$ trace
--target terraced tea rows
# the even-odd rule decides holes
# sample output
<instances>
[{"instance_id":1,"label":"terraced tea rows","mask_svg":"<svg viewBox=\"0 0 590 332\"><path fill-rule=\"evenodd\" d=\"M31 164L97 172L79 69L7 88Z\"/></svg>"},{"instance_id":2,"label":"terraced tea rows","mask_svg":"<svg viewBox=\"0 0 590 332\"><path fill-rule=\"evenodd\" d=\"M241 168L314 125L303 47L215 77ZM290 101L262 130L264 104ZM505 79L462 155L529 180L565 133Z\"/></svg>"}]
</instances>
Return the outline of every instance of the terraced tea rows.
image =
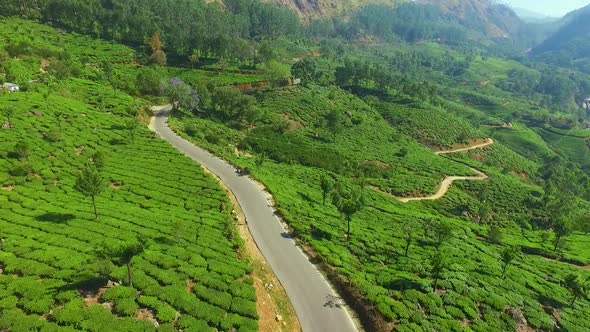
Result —
<instances>
[{"instance_id":1,"label":"terraced tea rows","mask_svg":"<svg viewBox=\"0 0 590 332\"><path fill-rule=\"evenodd\" d=\"M12 119L13 128L0 130L0 206L0 237L4 239L0 257L0 329L58 331L88 330L147 331L151 330L172 331L180 328L185 331L242 330L257 330L256 296L249 274L252 270L247 261L241 256L227 198L218 185L193 162L182 156L142 127L132 136L128 118L97 112L91 106L59 96L51 96L51 109L47 110L41 93L30 92L5 96L0 99L0 106L19 105ZM107 189L96 198L100 220L95 220L90 201L73 189L79 170L97 151L106 155L103 173ZM133 288L127 282L127 267L123 264L110 264L111 259L101 259L97 253L104 249L136 241L141 241L146 249L132 260ZM13 152L17 143L23 139L30 147L30 156L19 160ZM63 130L58 128L58 116Z\"/></svg>"}]
</instances>

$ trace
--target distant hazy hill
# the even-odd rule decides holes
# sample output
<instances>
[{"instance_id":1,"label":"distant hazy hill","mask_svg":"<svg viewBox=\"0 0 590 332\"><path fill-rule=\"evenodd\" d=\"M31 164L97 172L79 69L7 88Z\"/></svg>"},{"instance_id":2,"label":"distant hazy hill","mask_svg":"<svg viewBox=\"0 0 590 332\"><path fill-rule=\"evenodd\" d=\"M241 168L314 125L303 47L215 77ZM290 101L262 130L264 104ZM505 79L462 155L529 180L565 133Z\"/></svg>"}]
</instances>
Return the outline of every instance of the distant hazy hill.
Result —
<instances>
[{"instance_id":1,"label":"distant hazy hill","mask_svg":"<svg viewBox=\"0 0 590 332\"><path fill-rule=\"evenodd\" d=\"M590 5L572 12L567 15L560 21L561 27L560 29L535 48L534 53L539 54L547 52L559 52L574 59L582 57L590 57L590 23Z\"/></svg>"},{"instance_id":2,"label":"distant hazy hill","mask_svg":"<svg viewBox=\"0 0 590 332\"><path fill-rule=\"evenodd\" d=\"M553 17L538 13L527 9L522 8L512 7L513 10L517 15L520 18L524 21L530 23L545 23L558 21L560 19L557 17Z\"/></svg>"}]
</instances>

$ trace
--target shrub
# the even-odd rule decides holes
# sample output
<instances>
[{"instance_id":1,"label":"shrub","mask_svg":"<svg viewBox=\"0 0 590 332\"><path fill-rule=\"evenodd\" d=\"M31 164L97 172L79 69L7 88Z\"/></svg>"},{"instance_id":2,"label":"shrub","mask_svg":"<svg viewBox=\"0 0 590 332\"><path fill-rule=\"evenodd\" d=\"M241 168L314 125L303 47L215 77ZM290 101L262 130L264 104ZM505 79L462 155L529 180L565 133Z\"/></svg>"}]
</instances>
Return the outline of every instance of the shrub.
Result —
<instances>
[{"instance_id":1,"label":"shrub","mask_svg":"<svg viewBox=\"0 0 590 332\"><path fill-rule=\"evenodd\" d=\"M120 298L115 300L114 304L114 308L115 312L124 316L133 316L135 313L139 308L134 299L130 298Z\"/></svg>"},{"instance_id":2,"label":"shrub","mask_svg":"<svg viewBox=\"0 0 590 332\"><path fill-rule=\"evenodd\" d=\"M231 307L231 311L241 315L242 316L250 317L251 318L258 319L258 316L255 302L237 297L234 297L232 301Z\"/></svg>"}]
</instances>

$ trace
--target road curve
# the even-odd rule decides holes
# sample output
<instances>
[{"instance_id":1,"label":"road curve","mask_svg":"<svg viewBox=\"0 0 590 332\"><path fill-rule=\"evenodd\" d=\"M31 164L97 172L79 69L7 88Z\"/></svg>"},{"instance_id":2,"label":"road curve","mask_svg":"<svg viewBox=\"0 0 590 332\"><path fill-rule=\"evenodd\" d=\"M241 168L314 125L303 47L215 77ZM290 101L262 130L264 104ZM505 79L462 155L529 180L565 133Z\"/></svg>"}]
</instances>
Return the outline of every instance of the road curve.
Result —
<instances>
[{"instance_id":1,"label":"road curve","mask_svg":"<svg viewBox=\"0 0 590 332\"><path fill-rule=\"evenodd\" d=\"M196 146L180 137L168 127L167 120L170 106L154 107L155 114L151 126L153 130L177 149L193 159L218 176L235 195L244 213L250 231L257 245L285 289L295 310L304 332L329 331L345 332L357 330L354 322L339 296L322 275L296 245L293 239L288 236L263 190L255 183L247 177L238 176L232 166L203 149Z\"/></svg>"}]
</instances>

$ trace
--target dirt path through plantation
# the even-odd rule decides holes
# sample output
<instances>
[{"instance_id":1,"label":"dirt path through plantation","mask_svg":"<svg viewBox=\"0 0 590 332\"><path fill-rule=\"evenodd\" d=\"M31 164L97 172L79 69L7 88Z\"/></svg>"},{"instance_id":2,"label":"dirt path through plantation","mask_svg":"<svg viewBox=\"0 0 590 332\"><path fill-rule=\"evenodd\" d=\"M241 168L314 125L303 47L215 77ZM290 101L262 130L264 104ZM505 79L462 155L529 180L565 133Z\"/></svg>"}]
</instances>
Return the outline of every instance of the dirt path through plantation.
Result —
<instances>
[{"instance_id":1,"label":"dirt path through plantation","mask_svg":"<svg viewBox=\"0 0 590 332\"><path fill-rule=\"evenodd\" d=\"M445 177L438 187L436 193L430 196L412 197L398 197L392 194L386 193L375 187L371 187L373 190L381 192L393 197L401 202L405 203L413 201L433 200L437 200L443 197L447 194L450 188L455 181L482 181L489 178L485 173L473 168L469 169L477 175L473 176L449 176ZM451 150L438 151L434 153L438 155L464 152L475 149L480 149L495 143L494 139L488 138L484 143L480 143L469 146L468 147Z\"/></svg>"},{"instance_id":2,"label":"dirt path through plantation","mask_svg":"<svg viewBox=\"0 0 590 332\"><path fill-rule=\"evenodd\" d=\"M483 148L490 145L494 144L496 142L491 138L487 138L484 143L480 143L462 148L452 150L448 150L438 151L434 153L438 155L444 154L448 154L461 152L465 152L470 150Z\"/></svg>"}]
</instances>

